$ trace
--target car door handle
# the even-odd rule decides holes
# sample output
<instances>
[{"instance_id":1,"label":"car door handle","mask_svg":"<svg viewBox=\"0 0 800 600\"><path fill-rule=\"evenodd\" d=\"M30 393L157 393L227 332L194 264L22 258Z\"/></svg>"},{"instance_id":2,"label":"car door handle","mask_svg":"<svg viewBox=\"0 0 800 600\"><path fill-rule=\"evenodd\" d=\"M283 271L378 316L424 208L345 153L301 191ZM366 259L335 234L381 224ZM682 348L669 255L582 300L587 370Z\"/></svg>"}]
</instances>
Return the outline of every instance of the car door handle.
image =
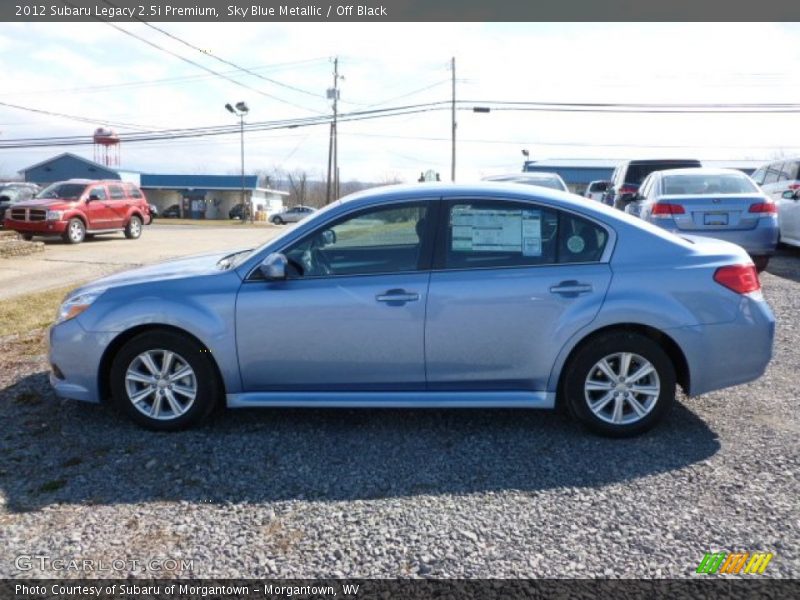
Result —
<instances>
[{"instance_id":1,"label":"car door handle","mask_svg":"<svg viewBox=\"0 0 800 600\"><path fill-rule=\"evenodd\" d=\"M572 280L570 281L563 281L556 285L549 288L550 293L568 296L576 296L583 293L591 292L593 288L591 284L582 283Z\"/></svg>"},{"instance_id":2,"label":"car door handle","mask_svg":"<svg viewBox=\"0 0 800 600\"><path fill-rule=\"evenodd\" d=\"M392 289L376 296L376 301L381 302L402 304L407 302L418 301L419 299L419 294L414 292L408 292L402 289Z\"/></svg>"}]
</instances>

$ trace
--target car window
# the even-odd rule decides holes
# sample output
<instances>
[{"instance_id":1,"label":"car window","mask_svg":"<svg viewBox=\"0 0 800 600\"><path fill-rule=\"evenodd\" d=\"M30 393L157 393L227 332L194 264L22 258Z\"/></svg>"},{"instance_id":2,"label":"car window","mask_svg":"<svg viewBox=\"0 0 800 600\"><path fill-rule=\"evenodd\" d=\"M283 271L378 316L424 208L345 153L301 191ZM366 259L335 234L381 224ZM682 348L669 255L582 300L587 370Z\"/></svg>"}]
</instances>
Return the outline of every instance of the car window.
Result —
<instances>
[{"instance_id":1,"label":"car window","mask_svg":"<svg viewBox=\"0 0 800 600\"><path fill-rule=\"evenodd\" d=\"M418 270L421 256L423 232L426 226L428 207L426 203L377 207L363 211L312 233L285 251L290 266L289 275L294 278L317 276L334 276L408 272Z\"/></svg>"},{"instance_id":2,"label":"car window","mask_svg":"<svg viewBox=\"0 0 800 600\"><path fill-rule=\"evenodd\" d=\"M138 198L143 198L143 195L141 191L135 186L131 185L130 187L129 185L129 193L130 197L140 199Z\"/></svg>"},{"instance_id":3,"label":"car window","mask_svg":"<svg viewBox=\"0 0 800 600\"><path fill-rule=\"evenodd\" d=\"M763 182L764 184L768 184L777 182L782 168L782 163L774 163L767 167Z\"/></svg>"},{"instance_id":4,"label":"car window","mask_svg":"<svg viewBox=\"0 0 800 600\"><path fill-rule=\"evenodd\" d=\"M461 269L518 267L565 263L599 261L607 240L607 231L585 219L556 210L527 203L505 202L476 202L451 202L447 215L446 249L444 255L444 267Z\"/></svg>"},{"instance_id":5,"label":"car window","mask_svg":"<svg viewBox=\"0 0 800 600\"><path fill-rule=\"evenodd\" d=\"M800 179L800 161L790 161L785 164L784 168L787 172L788 178L791 180L796 180Z\"/></svg>"},{"instance_id":6,"label":"car window","mask_svg":"<svg viewBox=\"0 0 800 600\"><path fill-rule=\"evenodd\" d=\"M87 186L82 183L56 183L49 186L37 194L36 198L43 199L54 199L77 200L80 198Z\"/></svg>"},{"instance_id":7,"label":"car window","mask_svg":"<svg viewBox=\"0 0 800 600\"><path fill-rule=\"evenodd\" d=\"M100 186L90 188L89 192L87 197L96 196L100 200L107 200L106 192L104 187Z\"/></svg>"},{"instance_id":8,"label":"car window","mask_svg":"<svg viewBox=\"0 0 800 600\"><path fill-rule=\"evenodd\" d=\"M125 194L123 188L119 185L110 185L108 186L110 198L116 200L125 198Z\"/></svg>"},{"instance_id":9,"label":"car window","mask_svg":"<svg viewBox=\"0 0 800 600\"><path fill-rule=\"evenodd\" d=\"M665 194L679 195L684 194L731 194L752 193L758 191L753 182L743 173L702 173L687 175L673 175L665 174L663 177Z\"/></svg>"},{"instance_id":10,"label":"car window","mask_svg":"<svg viewBox=\"0 0 800 600\"><path fill-rule=\"evenodd\" d=\"M751 177L755 183L759 185L763 184L766 171L766 167L761 167L754 172Z\"/></svg>"},{"instance_id":11,"label":"car window","mask_svg":"<svg viewBox=\"0 0 800 600\"><path fill-rule=\"evenodd\" d=\"M642 197L647 197L650 191L652 185L653 179L652 175L648 175L643 182L640 188L639 192Z\"/></svg>"}]
</instances>

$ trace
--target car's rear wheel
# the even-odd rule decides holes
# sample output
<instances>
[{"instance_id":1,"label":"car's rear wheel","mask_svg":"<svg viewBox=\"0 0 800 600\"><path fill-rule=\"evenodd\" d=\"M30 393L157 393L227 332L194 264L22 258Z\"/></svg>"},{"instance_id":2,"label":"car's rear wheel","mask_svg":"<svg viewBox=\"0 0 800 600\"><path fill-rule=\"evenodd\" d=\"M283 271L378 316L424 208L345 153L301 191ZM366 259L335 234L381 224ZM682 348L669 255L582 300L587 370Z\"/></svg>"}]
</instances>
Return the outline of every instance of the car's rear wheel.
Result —
<instances>
[{"instance_id":1,"label":"car's rear wheel","mask_svg":"<svg viewBox=\"0 0 800 600\"><path fill-rule=\"evenodd\" d=\"M138 424L153 430L170 431L184 429L197 424L208 416L220 399L221 386L215 366L208 350L187 336L169 331L152 331L136 336L124 345L113 360L110 378L113 402L123 412Z\"/></svg>"},{"instance_id":2,"label":"car's rear wheel","mask_svg":"<svg viewBox=\"0 0 800 600\"><path fill-rule=\"evenodd\" d=\"M125 228L124 233L126 238L131 239L137 239L141 236L142 230L142 221L139 217L134 215L129 220Z\"/></svg>"},{"instance_id":3,"label":"car's rear wheel","mask_svg":"<svg viewBox=\"0 0 800 600\"><path fill-rule=\"evenodd\" d=\"M71 218L68 223L67 228L63 235L63 239L67 242L73 244L77 244L83 242L86 234L86 229L82 221L77 218Z\"/></svg>"},{"instance_id":4,"label":"car's rear wheel","mask_svg":"<svg viewBox=\"0 0 800 600\"><path fill-rule=\"evenodd\" d=\"M756 268L757 272L761 272L765 270L769 264L770 256L760 255L762 256L753 256L752 259Z\"/></svg>"},{"instance_id":5,"label":"car's rear wheel","mask_svg":"<svg viewBox=\"0 0 800 600\"><path fill-rule=\"evenodd\" d=\"M563 389L570 410L587 428L596 433L612 437L625 437L640 434L652 428L665 416L674 401L676 381L675 369L667 353L653 340L637 333L613 332L594 339L580 348L567 365Z\"/></svg>"},{"instance_id":6,"label":"car's rear wheel","mask_svg":"<svg viewBox=\"0 0 800 600\"><path fill-rule=\"evenodd\" d=\"M283 225L284 223L283 219L281 217L275 216L277 217L273 217L272 222L276 225Z\"/></svg>"}]
</instances>

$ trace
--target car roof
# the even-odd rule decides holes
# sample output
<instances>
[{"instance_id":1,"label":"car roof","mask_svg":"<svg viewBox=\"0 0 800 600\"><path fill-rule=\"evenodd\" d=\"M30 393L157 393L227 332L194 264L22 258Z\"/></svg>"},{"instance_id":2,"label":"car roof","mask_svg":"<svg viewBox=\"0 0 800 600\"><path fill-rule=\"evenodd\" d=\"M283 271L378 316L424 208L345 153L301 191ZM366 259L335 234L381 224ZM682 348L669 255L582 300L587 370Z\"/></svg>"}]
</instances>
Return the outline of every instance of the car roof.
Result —
<instances>
[{"instance_id":1,"label":"car roof","mask_svg":"<svg viewBox=\"0 0 800 600\"><path fill-rule=\"evenodd\" d=\"M662 164L685 163L694 163L701 164L698 159L686 158L688 159L636 159L625 161L620 164L625 165L645 165Z\"/></svg>"},{"instance_id":2,"label":"car roof","mask_svg":"<svg viewBox=\"0 0 800 600\"><path fill-rule=\"evenodd\" d=\"M526 179L550 179L555 178L560 179L560 176L556 172L538 171L526 171L524 172L519 172L504 174L489 176L483 178L483 181L502 181L509 178Z\"/></svg>"},{"instance_id":3,"label":"car roof","mask_svg":"<svg viewBox=\"0 0 800 600\"><path fill-rule=\"evenodd\" d=\"M690 168L672 169L663 171L664 174L673 175L720 175L731 174L743 176L747 175L743 172L737 169L702 167Z\"/></svg>"}]
</instances>

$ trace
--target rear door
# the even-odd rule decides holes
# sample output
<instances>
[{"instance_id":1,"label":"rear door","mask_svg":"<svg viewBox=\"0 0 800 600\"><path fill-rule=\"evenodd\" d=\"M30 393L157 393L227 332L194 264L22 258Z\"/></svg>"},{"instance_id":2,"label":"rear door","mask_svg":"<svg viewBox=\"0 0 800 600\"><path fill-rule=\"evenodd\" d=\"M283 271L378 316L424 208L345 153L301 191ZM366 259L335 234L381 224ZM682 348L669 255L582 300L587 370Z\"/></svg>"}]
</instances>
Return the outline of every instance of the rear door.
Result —
<instances>
[{"instance_id":1,"label":"rear door","mask_svg":"<svg viewBox=\"0 0 800 600\"><path fill-rule=\"evenodd\" d=\"M108 184L109 199L108 203L109 211L108 228L122 228L127 220L128 213L131 203L122 184Z\"/></svg>"},{"instance_id":2,"label":"rear door","mask_svg":"<svg viewBox=\"0 0 800 600\"><path fill-rule=\"evenodd\" d=\"M604 253L610 236L605 229L587 219L532 203L516 201L490 202L466 198L444 202L437 237L437 253L429 290L425 336L428 390L492 390L545 391L556 356L570 336L593 320L602 303L612 275Z\"/></svg>"}]
</instances>

